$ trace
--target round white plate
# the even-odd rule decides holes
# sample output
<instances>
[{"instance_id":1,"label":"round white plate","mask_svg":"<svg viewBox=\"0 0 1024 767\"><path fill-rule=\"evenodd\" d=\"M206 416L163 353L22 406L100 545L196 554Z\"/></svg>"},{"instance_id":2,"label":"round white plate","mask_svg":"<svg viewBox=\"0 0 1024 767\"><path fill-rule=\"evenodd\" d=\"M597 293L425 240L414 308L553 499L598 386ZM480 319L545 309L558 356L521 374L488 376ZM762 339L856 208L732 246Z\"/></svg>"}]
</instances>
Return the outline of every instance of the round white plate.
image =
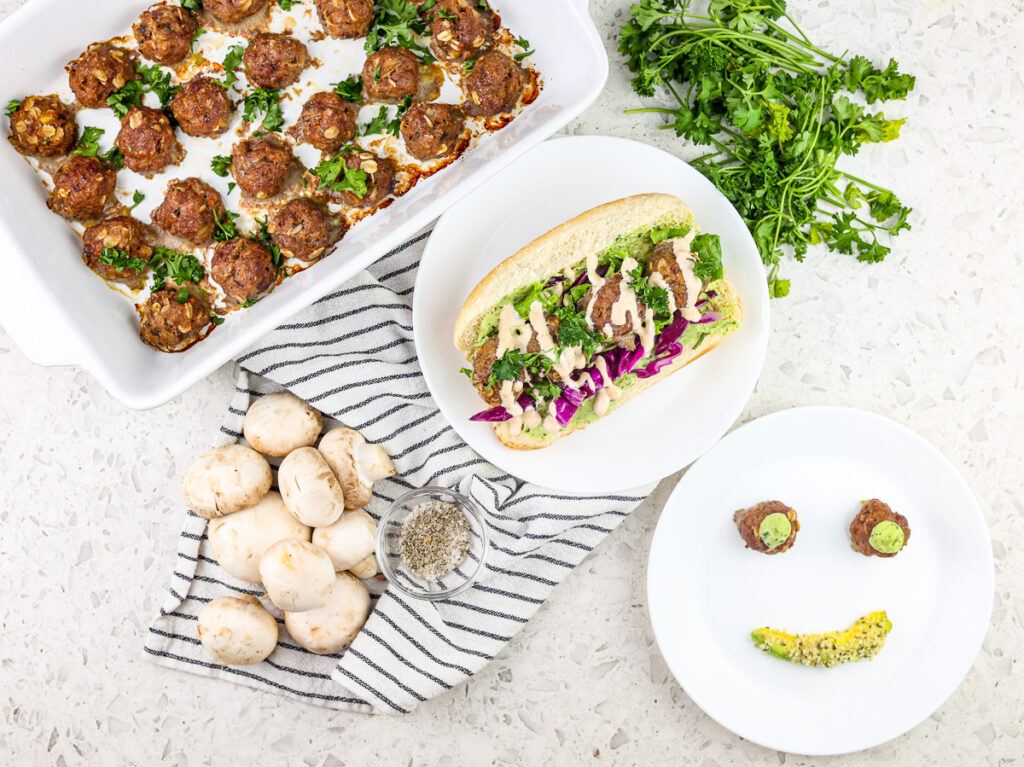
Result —
<instances>
[{"instance_id":1,"label":"round white plate","mask_svg":"<svg viewBox=\"0 0 1024 767\"><path fill-rule=\"evenodd\" d=\"M874 414L845 408L813 407L778 412L746 425L723 439L694 465L676 487L661 516L652 543L648 569L648 606L657 641L670 669L690 697L712 718L742 737L772 749L811 755L846 753L874 746L904 733L932 714L954 691L972 665L989 625L994 585L991 545L979 506L958 472L938 450L907 428ZM761 653L749 639L752 629L767 626L805 634L845 628L865 613L885 609L894 627L877 658L827 669L798 666ZM801 527L791 551L771 557L745 548L731 518L734 511L771 498L786 502L798 512ZM866 557L850 549L849 525L864 499L879 498L907 517L912 533L907 547L894 558Z\"/></svg>"},{"instance_id":2,"label":"round white plate","mask_svg":"<svg viewBox=\"0 0 1024 767\"><path fill-rule=\"evenodd\" d=\"M441 216L424 251L414 291L414 339L426 383L446 419L478 454L513 475L549 488L578 493L613 492L657 481L689 464L716 442L736 420L753 389L762 365L768 337L768 297L764 271L757 249L738 214L713 185L679 158L644 144L611 137L568 137L545 142L488 181ZM742 299L745 323L721 346L649 390L612 415L541 450L517 451L502 446L489 424L469 421L470 416L486 407L460 369L468 364L452 341L455 320L467 295L494 266L554 226L598 205L632 195L653 192L671 193L690 205L703 232L720 234L727 275Z\"/></svg>"}]
</instances>

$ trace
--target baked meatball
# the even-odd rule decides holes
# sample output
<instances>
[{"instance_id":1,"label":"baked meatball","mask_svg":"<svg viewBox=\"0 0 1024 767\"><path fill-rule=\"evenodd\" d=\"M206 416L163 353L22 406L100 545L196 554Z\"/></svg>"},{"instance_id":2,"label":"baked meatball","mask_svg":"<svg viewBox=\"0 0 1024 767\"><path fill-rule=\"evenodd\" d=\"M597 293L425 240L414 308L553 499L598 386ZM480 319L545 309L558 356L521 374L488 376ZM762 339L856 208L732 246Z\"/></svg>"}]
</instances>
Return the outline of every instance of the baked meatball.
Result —
<instances>
[{"instance_id":1,"label":"baked meatball","mask_svg":"<svg viewBox=\"0 0 1024 767\"><path fill-rule=\"evenodd\" d=\"M476 57L492 40L497 20L487 3L479 0L440 0L430 11L431 47L440 61L458 62Z\"/></svg>"},{"instance_id":2,"label":"baked meatball","mask_svg":"<svg viewBox=\"0 0 1024 767\"><path fill-rule=\"evenodd\" d=\"M357 108L333 92L321 92L313 95L305 103L294 132L299 139L326 153L334 153L355 137Z\"/></svg>"},{"instance_id":3,"label":"baked meatball","mask_svg":"<svg viewBox=\"0 0 1024 767\"><path fill-rule=\"evenodd\" d=\"M103 163L95 157L72 155L70 159L53 174L54 188L47 203L51 210L60 215L77 220L89 220L99 218L107 204L113 197L116 185L116 171Z\"/></svg>"},{"instance_id":4,"label":"baked meatball","mask_svg":"<svg viewBox=\"0 0 1024 767\"><path fill-rule=\"evenodd\" d=\"M911 531L906 517L892 510L889 505L877 499L872 499L865 502L851 524L850 529L852 549L866 556L875 556L887 558L896 556L908 543Z\"/></svg>"},{"instance_id":5,"label":"baked meatball","mask_svg":"<svg viewBox=\"0 0 1024 767\"><path fill-rule=\"evenodd\" d=\"M183 60L190 54L193 40L198 24L195 14L179 6L167 5L155 5L143 13L133 27L134 35L138 43L138 49L144 57L163 65L173 65Z\"/></svg>"},{"instance_id":6,"label":"baked meatball","mask_svg":"<svg viewBox=\"0 0 1024 767\"><path fill-rule=\"evenodd\" d=\"M198 76L185 83L175 96L169 107L184 133L196 137L212 137L221 135L229 128L233 115L234 105L228 95L228 90L217 81L207 76Z\"/></svg>"},{"instance_id":7,"label":"baked meatball","mask_svg":"<svg viewBox=\"0 0 1024 767\"><path fill-rule=\"evenodd\" d=\"M220 194L214 189L197 178L176 179L169 182L164 200L151 216L153 222L164 231L198 245L204 245L212 242L217 220L223 221L225 217L225 209Z\"/></svg>"},{"instance_id":8,"label":"baked meatball","mask_svg":"<svg viewBox=\"0 0 1024 767\"><path fill-rule=\"evenodd\" d=\"M274 265L271 253L263 244L247 238L239 237L217 245L211 264L211 277L222 287L229 298L240 304L255 299L272 285L277 278L277 269Z\"/></svg>"},{"instance_id":9,"label":"baked meatball","mask_svg":"<svg viewBox=\"0 0 1024 767\"><path fill-rule=\"evenodd\" d=\"M254 15L263 9L267 4L268 0L204 0L204 7L216 21L227 24L236 24Z\"/></svg>"},{"instance_id":10,"label":"baked meatball","mask_svg":"<svg viewBox=\"0 0 1024 767\"><path fill-rule=\"evenodd\" d=\"M66 154L74 146L77 136L77 128L74 117L70 111L56 95L27 97L10 117L11 130L10 135L12 143L20 153L45 157L52 157Z\"/></svg>"},{"instance_id":11,"label":"baked meatball","mask_svg":"<svg viewBox=\"0 0 1024 767\"><path fill-rule=\"evenodd\" d=\"M497 360L497 350L499 343L499 338L495 335L483 343L477 350L473 360L473 371L472 382L482 398L488 405L497 406L501 404L500 394L497 386L490 386L489 382L494 365ZM520 377L525 379L525 371Z\"/></svg>"},{"instance_id":12,"label":"baked meatball","mask_svg":"<svg viewBox=\"0 0 1024 767\"><path fill-rule=\"evenodd\" d=\"M733 518L741 537L747 548L771 555L787 552L794 544L796 535L800 527L795 511L780 501L775 500L759 503L752 507L736 511Z\"/></svg>"},{"instance_id":13,"label":"baked meatball","mask_svg":"<svg viewBox=\"0 0 1024 767\"><path fill-rule=\"evenodd\" d=\"M454 105L435 103L419 103L411 106L406 112L401 123L401 132L406 148L410 155L420 160L429 160L448 156L454 151L464 130L465 118L461 108Z\"/></svg>"},{"instance_id":14,"label":"baked meatball","mask_svg":"<svg viewBox=\"0 0 1024 767\"><path fill-rule=\"evenodd\" d=\"M251 40L243 56L243 60L248 78L260 87L277 89L284 88L296 82L310 61L308 50L302 42L288 35L272 33L260 33Z\"/></svg>"},{"instance_id":15,"label":"baked meatball","mask_svg":"<svg viewBox=\"0 0 1024 767\"><path fill-rule=\"evenodd\" d=\"M313 262L322 256L327 248L334 244L344 232L332 222L326 206L304 197L300 197L291 200L277 211L270 220L268 229L274 242L285 257L294 258L308 262Z\"/></svg>"},{"instance_id":16,"label":"baked meatball","mask_svg":"<svg viewBox=\"0 0 1024 767\"><path fill-rule=\"evenodd\" d=\"M406 97L417 93L420 77L419 59L409 50L401 47L388 47L371 54L366 60L362 73L362 79L365 92L369 100L400 102Z\"/></svg>"},{"instance_id":17,"label":"baked meatball","mask_svg":"<svg viewBox=\"0 0 1024 767\"><path fill-rule=\"evenodd\" d=\"M131 54L124 49L105 44L91 46L75 60L67 65L70 86L78 100L84 107L97 108L107 106L108 97L123 87L126 83L139 79Z\"/></svg>"},{"instance_id":18,"label":"baked meatball","mask_svg":"<svg viewBox=\"0 0 1024 767\"><path fill-rule=\"evenodd\" d=\"M330 192L332 196L337 197L347 205L357 207L373 207L394 191L396 167L393 162L389 159L364 150L353 150L341 155L349 169L357 168L365 173L366 191L362 198L349 190L338 193Z\"/></svg>"},{"instance_id":19,"label":"baked meatball","mask_svg":"<svg viewBox=\"0 0 1024 767\"><path fill-rule=\"evenodd\" d=\"M465 78L464 83L468 98L465 103L466 113L475 116L490 116L508 111L514 107L520 96L524 85L522 71L512 58L501 52L491 51L486 53L478 59L471 73Z\"/></svg>"},{"instance_id":20,"label":"baked meatball","mask_svg":"<svg viewBox=\"0 0 1024 767\"><path fill-rule=\"evenodd\" d=\"M134 290L141 289L145 283L148 263L154 251L147 241L145 226L132 216L122 215L109 218L86 229L83 234L83 259L89 268L105 280L122 282ZM120 255L129 260L137 260L145 263L134 269L110 263L110 255ZM113 254L109 251L120 251L120 254ZM109 249L108 254L104 254L105 249Z\"/></svg>"},{"instance_id":21,"label":"baked meatball","mask_svg":"<svg viewBox=\"0 0 1024 767\"><path fill-rule=\"evenodd\" d=\"M674 240L664 240L656 245L645 270L649 276L655 273L660 274L665 283L672 292L675 306L681 308L687 306L689 298L687 286L674 249Z\"/></svg>"},{"instance_id":22,"label":"baked meatball","mask_svg":"<svg viewBox=\"0 0 1024 767\"><path fill-rule=\"evenodd\" d=\"M148 174L160 172L170 165L177 164L181 159L181 150L169 120L163 111L143 106L137 106L130 109L121 122L121 128L114 143L124 156L125 165L130 169L141 174Z\"/></svg>"},{"instance_id":23,"label":"baked meatball","mask_svg":"<svg viewBox=\"0 0 1024 767\"><path fill-rule=\"evenodd\" d=\"M282 190L287 181L293 157L291 147L274 134L268 134L260 138L244 140L235 145L232 155L231 172L239 187L248 194L259 199L265 199L275 195Z\"/></svg>"},{"instance_id":24,"label":"baked meatball","mask_svg":"<svg viewBox=\"0 0 1024 767\"><path fill-rule=\"evenodd\" d=\"M374 20L374 8L372 0L316 0L316 4L321 23L325 30L330 36L338 38L353 38L364 37L368 32Z\"/></svg>"},{"instance_id":25,"label":"baked meatball","mask_svg":"<svg viewBox=\"0 0 1024 767\"><path fill-rule=\"evenodd\" d=\"M146 343L161 351L175 351L196 340L210 322L210 305L201 294L190 294L181 301L179 287L168 286L152 294L145 303L139 307L140 321L140 337Z\"/></svg>"},{"instance_id":26,"label":"baked meatball","mask_svg":"<svg viewBox=\"0 0 1024 767\"><path fill-rule=\"evenodd\" d=\"M619 300L623 277L621 273L615 273L609 277L605 283L597 292L596 298L590 311L590 316L595 330L616 341L622 342L634 338L632 311L626 311L624 321L620 324L612 323L613 306ZM595 293L592 287L584 297L582 302L584 306L590 306ZM646 317L646 308L642 302L637 302L641 321Z\"/></svg>"}]
</instances>

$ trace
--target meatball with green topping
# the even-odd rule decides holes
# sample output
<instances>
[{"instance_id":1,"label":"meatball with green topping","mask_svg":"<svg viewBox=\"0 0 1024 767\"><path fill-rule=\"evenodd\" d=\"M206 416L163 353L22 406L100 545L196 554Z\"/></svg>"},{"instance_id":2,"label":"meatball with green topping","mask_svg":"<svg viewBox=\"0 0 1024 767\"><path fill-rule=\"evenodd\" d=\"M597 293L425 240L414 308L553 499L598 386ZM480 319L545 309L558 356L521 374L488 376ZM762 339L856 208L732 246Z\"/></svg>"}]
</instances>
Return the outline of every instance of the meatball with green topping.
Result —
<instances>
[{"instance_id":1,"label":"meatball with green topping","mask_svg":"<svg viewBox=\"0 0 1024 767\"><path fill-rule=\"evenodd\" d=\"M145 226L132 216L121 215L112 217L87 228L83 234L83 259L89 268L105 280L120 282L135 290L143 288L153 251L148 241Z\"/></svg>"},{"instance_id":2,"label":"meatball with green topping","mask_svg":"<svg viewBox=\"0 0 1024 767\"><path fill-rule=\"evenodd\" d=\"M125 50L108 44L94 45L81 54L78 58L67 65L70 86L78 100L84 107L99 108L107 106L107 98L130 82L139 79L131 54Z\"/></svg>"},{"instance_id":3,"label":"meatball with green topping","mask_svg":"<svg viewBox=\"0 0 1024 767\"><path fill-rule=\"evenodd\" d=\"M735 511L733 519L747 548L771 555L787 552L794 545L796 534L800 527L795 510L780 501L774 500L759 503L749 508Z\"/></svg>"},{"instance_id":4,"label":"meatball with green topping","mask_svg":"<svg viewBox=\"0 0 1024 767\"><path fill-rule=\"evenodd\" d=\"M865 556L876 556L886 558L894 557L904 548L909 540L911 530L906 517L892 510L889 505L877 499L872 499L865 502L851 524L850 529L852 548Z\"/></svg>"}]
</instances>

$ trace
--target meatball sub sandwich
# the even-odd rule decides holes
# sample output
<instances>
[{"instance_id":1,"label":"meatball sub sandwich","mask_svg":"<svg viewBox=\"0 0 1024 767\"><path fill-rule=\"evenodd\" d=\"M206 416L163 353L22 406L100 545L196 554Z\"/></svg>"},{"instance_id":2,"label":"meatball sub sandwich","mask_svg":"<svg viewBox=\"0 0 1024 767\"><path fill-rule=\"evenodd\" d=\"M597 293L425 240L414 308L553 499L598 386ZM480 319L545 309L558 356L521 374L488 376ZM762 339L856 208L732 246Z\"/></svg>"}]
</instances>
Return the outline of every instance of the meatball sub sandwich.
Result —
<instances>
[{"instance_id":1,"label":"meatball sub sandwich","mask_svg":"<svg viewBox=\"0 0 1024 767\"><path fill-rule=\"evenodd\" d=\"M454 327L454 343L471 364L463 370L488 406L471 420L492 421L499 440L514 449L538 449L622 407L624 403L722 343L743 322L740 298L725 278L718 235L700 233L690 209L678 198L663 194L645 194L612 202L590 210L548 232L501 263L484 278L465 301Z\"/></svg>"}]
</instances>

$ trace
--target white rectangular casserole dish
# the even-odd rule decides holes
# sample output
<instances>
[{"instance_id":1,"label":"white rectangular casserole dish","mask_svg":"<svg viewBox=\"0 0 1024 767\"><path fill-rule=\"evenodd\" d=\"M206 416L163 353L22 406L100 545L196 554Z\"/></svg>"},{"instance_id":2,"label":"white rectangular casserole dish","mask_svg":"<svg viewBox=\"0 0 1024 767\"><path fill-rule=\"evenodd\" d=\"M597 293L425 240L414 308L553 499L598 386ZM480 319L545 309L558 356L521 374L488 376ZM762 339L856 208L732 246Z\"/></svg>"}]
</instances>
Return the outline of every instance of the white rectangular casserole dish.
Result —
<instances>
[{"instance_id":1,"label":"white rectangular casserole dish","mask_svg":"<svg viewBox=\"0 0 1024 767\"><path fill-rule=\"evenodd\" d=\"M407 239L476 186L579 115L599 94L607 77L609 60L583 0L498 0L494 3L507 27L529 39L535 51L533 62L545 83L539 98L508 126L479 143L448 168L426 180L384 210L353 228L328 258L284 282L249 311L233 313L210 337L183 353L160 353L139 341L137 316L131 303L113 292L82 263L80 238L45 206L46 191L28 164L5 140L0 150L0 256L4 277L0 282L0 323L27 357L39 365L81 365L113 395L131 408L142 409L163 405L283 322ZM90 43L123 33L148 4L145 0L31 0L0 24L0 69L3 73L2 101L44 91L67 64Z\"/></svg>"}]
</instances>

